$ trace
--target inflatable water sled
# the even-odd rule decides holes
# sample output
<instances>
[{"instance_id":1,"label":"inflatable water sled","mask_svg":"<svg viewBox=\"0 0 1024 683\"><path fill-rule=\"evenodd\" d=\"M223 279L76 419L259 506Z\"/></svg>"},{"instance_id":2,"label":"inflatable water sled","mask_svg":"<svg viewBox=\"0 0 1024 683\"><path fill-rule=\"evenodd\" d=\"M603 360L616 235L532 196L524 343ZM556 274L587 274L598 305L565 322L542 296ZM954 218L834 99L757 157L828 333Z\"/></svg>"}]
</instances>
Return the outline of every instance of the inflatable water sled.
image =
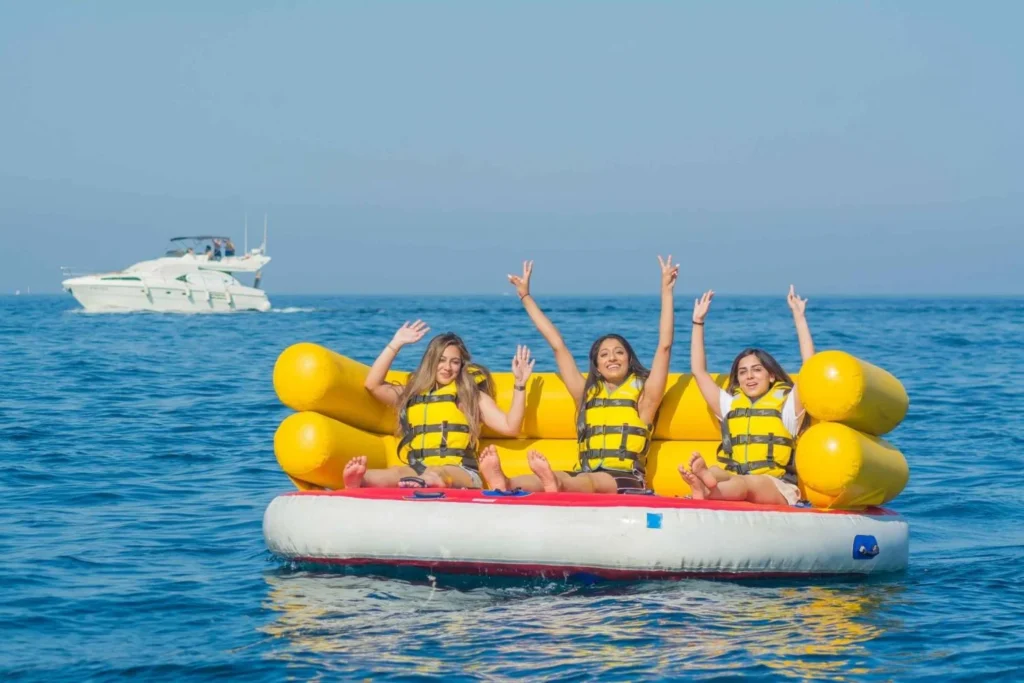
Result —
<instances>
[{"instance_id":1,"label":"inflatable water sled","mask_svg":"<svg viewBox=\"0 0 1024 683\"><path fill-rule=\"evenodd\" d=\"M676 470L696 450L712 465L722 435L690 375L671 374L647 460L647 484L658 495L504 494L492 491L385 489L343 490L343 467L355 455L366 455L371 469L398 465L395 413L372 398L362 387L369 367L315 344L299 343L283 351L274 368L274 387L282 402L297 412L284 419L274 437L278 463L300 491L280 495L269 504L263 520L267 547L278 557L303 565L413 567L431 571L493 575L627 579L702 577L746 578L860 574L900 571L907 566L909 527L900 515L880 507L905 487L910 473L903 455L881 436L899 425L910 403L901 382L884 370L840 351L823 351L809 360L795 379L813 423L797 440L796 459L800 489L811 507L789 507L681 499L691 492ZM574 402L560 379L553 373L535 373L529 380L523 433L516 439L498 439L484 431L482 444L496 444L506 474L527 474L526 450L541 450L556 469L571 469L577 461ZM496 401L507 411L512 399L513 381L510 373L494 373ZM408 373L394 371L387 380L403 383Z\"/></svg>"},{"instance_id":2,"label":"inflatable water sled","mask_svg":"<svg viewBox=\"0 0 1024 683\"><path fill-rule=\"evenodd\" d=\"M302 491L275 497L264 514L264 533L269 549L277 556L307 567L412 567L432 572L569 579L594 578L614 580L700 578L775 578L883 573L905 569L908 557L908 523L896 513L875 507L856 512L632 495L560 494L501 494L491 491L399 489L361 489L349 491Z\"/></svg>"}]
</instances>

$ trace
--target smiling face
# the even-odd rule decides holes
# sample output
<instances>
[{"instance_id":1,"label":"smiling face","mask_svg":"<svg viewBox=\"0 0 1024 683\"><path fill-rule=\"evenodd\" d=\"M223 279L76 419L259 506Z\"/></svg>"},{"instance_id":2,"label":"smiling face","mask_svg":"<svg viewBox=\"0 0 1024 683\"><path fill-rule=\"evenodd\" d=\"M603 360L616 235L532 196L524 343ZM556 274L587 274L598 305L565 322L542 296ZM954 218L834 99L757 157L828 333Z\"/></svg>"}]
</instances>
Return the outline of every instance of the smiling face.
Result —
<instances>
[{"instance_id":1,"label":"smiling face","mask_svg":"<svg viewBox=\"0 0 1024 683\"><path fill-rule=\"evenodd\" d=\"M435 381L438 386L445 386L453 382L458 377L463 365L463 357L460 348L455 344L450 344L444 348L436 366Z\"/></svg>"},{"instance_id":2,"label":"smiling face","mask_svg":"<svg viewBox=\"0 0 1024 683\"><path fill-rule=\"evenodd\" d=\"M744 394L751 399L759 398L767 392L774 383L776 378L769 372L760 358L755 354L750 354L740 358L736 372L736 379L739 387Z\"/></svg>"},{"instance_id":3,"label":"smiling face","mask_svg":"<svg viewBox=\"0 0 1024 683\"><path fill-rule=\"evenodd\" d=\"M614 384L621 384L627 377L630 371L630 360L629 353L621 341L613 337L609 337L601 342L596 354L595 363L598 372L605 381Z\"/></svg>"}]
</instances>

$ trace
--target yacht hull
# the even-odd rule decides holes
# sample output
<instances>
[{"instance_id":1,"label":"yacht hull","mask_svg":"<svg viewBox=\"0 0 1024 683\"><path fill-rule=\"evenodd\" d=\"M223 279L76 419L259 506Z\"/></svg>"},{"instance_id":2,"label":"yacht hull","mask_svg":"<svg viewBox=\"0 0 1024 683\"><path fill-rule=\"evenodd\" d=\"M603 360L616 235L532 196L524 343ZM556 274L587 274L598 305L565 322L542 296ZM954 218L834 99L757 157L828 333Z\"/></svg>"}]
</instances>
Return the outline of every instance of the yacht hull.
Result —
<instances>
[{"instance_id":1,"label":"yacht hull","mask_svg":"<svg viewBox=\"0 0 1024 683\"><path fill-rule=\"evenodd\" d=\"M93 312L118 312L141 311L193 313L250 311L268 311L272 305L263 290L243 286L230 287L222 291L213 291L162 286L158 287L125 286L106 284L92 284L70 280L64 282L64 288L72 294L85 310Z\"/></svg>"}]
</instances>

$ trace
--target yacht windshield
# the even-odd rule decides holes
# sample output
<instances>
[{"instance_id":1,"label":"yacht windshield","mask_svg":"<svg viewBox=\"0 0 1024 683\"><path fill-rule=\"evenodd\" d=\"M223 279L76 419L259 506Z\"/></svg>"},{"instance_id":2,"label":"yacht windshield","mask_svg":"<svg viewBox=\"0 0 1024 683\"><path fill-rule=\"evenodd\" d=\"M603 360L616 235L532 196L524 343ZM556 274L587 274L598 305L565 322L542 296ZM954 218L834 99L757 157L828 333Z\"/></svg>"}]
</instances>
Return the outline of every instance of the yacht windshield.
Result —
<instances>
[{"instance_id":1,"label":"yacht windshield","mask_svg":"<svg viewBox=\"0 0 1024 683\"><path fill-rule=\"evenodd\" d=\"M170 246L165 252L165 256L172 257L179 257L192 256L209 260L220 260L224 258L230 258L236 256L236 250L232 238L225 236L203 235L199 236L172 237Z\"/></svg>"}]
</instances>

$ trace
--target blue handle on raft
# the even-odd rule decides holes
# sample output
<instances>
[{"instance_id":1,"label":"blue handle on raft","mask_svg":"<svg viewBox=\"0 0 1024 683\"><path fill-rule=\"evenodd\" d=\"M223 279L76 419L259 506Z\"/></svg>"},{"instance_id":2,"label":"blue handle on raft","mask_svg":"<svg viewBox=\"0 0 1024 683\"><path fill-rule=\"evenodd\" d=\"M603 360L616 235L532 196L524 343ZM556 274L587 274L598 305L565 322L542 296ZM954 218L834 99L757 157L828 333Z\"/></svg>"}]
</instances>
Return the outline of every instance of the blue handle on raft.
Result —
<instances>
[{"instance_id":1,"label":"blue handle on raft","mask_svg":"<svg viewBox=\"0 0 1024 683\"><path fill-rule=\"evenodd\" d=\"M445 498L446 496L445 492L441 491L432 492L414 490L411 496L406 497L406 500L436 500Z\"/></svg>"},{"instance_id":2,"label":"blue handle on raft","mask_svg":"<svg viewBox=\"0 0 1024 683\"><path fill-rule=\"evenodd\" d=\"M871 535L856 535L853 544L853 559L858 560L867 560L876 557L880 552L880 547L875 537Z\"/></svg>"}]
</instances>

